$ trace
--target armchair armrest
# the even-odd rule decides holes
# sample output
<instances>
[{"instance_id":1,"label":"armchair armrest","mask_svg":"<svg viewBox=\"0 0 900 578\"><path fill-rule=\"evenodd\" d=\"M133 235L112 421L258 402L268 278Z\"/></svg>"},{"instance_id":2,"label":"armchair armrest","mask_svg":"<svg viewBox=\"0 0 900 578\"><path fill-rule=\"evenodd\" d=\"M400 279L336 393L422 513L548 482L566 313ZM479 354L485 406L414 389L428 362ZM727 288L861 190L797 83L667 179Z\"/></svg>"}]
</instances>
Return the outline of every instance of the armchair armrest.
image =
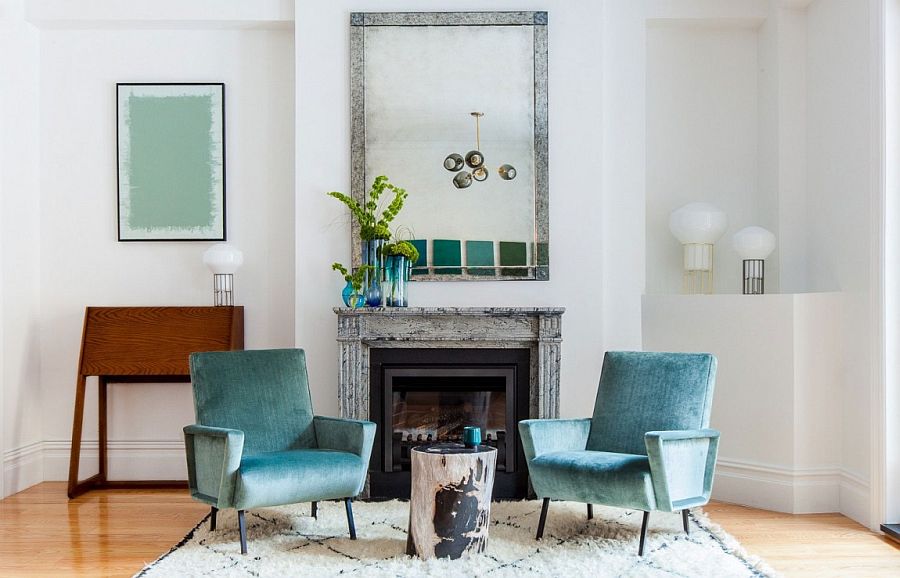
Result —
<instances>
[{"instance_id":1,"label":"armchair armrest","mask_svg":"<svg viewBox=\"0 0 900 578\"><path fill-rule=\"evenodd\" d=\"M591 425L591 418L581 419L532 419L519 421L518 426L526 458L529 462L536 457L546 453L561 451L570 451L585 450Z\"/></svg>"},{"instance_id":2,"label":"armchair armrest","mask_svg":"<svg viewBox=\"0 0 900 578\"><path fill-rule=\"evenodd\" d=\"M226 508L232 506L236 474L240 465L244 441L244 433L240 430L207 426L196 424L183 427L184 432L190 492L193 497L219 508Z\"/></svg>"},{"instance_id":3,"label":"armchair armrest","mask_svg":"<svg viewBox=\"0 0 900 578\"><path fill-rule=\"evenodd\" d=\"M314 416L313 423L318 447L322 449L329 449L343 451L355 454L364 460L368 466L374 440L376 426L375 422L320 416Z\"/></svg>"},{"instance_id":4,"label":"armchair armrest","mask_svg":"<svg viewBox=\"0 0 900 578\"><path fill-rule=\"evenodd\" d=\"M654 431L645 434L645 440L657 506L661 510L674 511L706 504L710 498L720 433L711 429L696 430Z\"/></svg>"}]
</instances>

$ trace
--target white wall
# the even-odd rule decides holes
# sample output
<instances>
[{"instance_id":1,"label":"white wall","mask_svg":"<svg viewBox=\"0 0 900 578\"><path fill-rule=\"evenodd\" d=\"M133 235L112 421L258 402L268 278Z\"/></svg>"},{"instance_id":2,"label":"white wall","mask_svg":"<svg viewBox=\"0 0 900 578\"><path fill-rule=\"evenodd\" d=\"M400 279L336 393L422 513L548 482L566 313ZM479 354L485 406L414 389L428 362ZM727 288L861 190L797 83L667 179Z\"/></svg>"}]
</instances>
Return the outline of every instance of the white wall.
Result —
<instances>
[{"instance_id":1,"label":"white wall","mask_svg":"<svg viewBox=\"0 0 900 578\"><path fill-rule=\"evenodd\" d=\"M761 110L761 119L770 118L770 123L760 132L767 137L760 139L760 195L775 195L777 201L769 206L777 209L777 220L778 289L785 293L799 293L811 290L808 277L807 249L808 203L806 152L807 126L806 108L807 90L806 70L807 56L807 34L806 11L801 7L788 7L780 0L770 0L771 14L762 28L764 41L760 49L774 54L768 61L768 69L761 71L762 99L766 99L766 107Z\"/></svg>"},{"instance_id":2,"label":"white wall","mask_svg":"<svg viewBox=\"0 0 900 578\"><path fill-rule=\"evenodd\" d=\"M842 487L841 511L857 520L870 523L869 499L873 441L870 430L872 388L880 374L878 290L880 215L872 167L875 136L873 122L873 92L877 89L872 57L869 2L850 3L839 0L817 0L807 8L807 188L809 291L839 290L844 294L843 349L846 361L840 403L842 410L841 467L864 484L865 491Z\"/></svg>"},{"instance_id":3,"label":"white wall","mask_svg":"<svg viewBox=\"0 0 900 578\"><path fill-rule=\"evenodd\" d=\"M235 301L245 307L247 348L292 346L294 333L293 136L293 34L291 30L177 29L134 29L128 28L44 29L41 33L41 332L41 364L43 407L43 434L47 451L45 479L63 479L66 473L76 368L85 305L212 305L211 275L201 263L202 252L213 243L119 243L116 239L116 205L115 82L224 82L226 86L226 143L228 240L244 251L245 266L235 274ZM113 385L110 396L111 478L184 477L181 426L193 422L193 404L188 384ZM95 396L92 389L87 402L85 439L96 439ZM88 458L81 469L84 476L95 466Z\"/></svg>"},{"instance_id":4,"label":"white wall","mask_svg":"<svg viewBox=\"0 0 900 578\"><path fill-rule=\"evenodd\" d=\"M668 157L663 151L674 148L680 135L686 150L719 139L729 147L728 130L754 119L757 128L737 131L757 140L756 160L749 150L731 149L726 162L743 162L747 170L738 181L755 192L728 214L754 215L778 235L779 247L766 272L776 272L782 292L841 291L841 305L825 312L841 327L840 348L848 360L838 366L841 387L820 407L814 402L784 406L781 416L792 422L792 442L816 453L816 415L824 415L830 435L839 432L837 464L818 461L838 487L837 508L869 525L871 504L878 496L869 489L873 447L877 447L870 433L880 369L879 351L878 238L880 211L874 179L877 87L873 55L872 2L756 2L708 3L699 1L607 4L607 13L622 19L624 31L612 30L607 53L617 52L625 61L604 68L606 87L626 81L633 94L644 82L646 89L647 244L646 248L647 292L673 292L677 278L678 246L670 242L668 256L659 251L665 236L665 216L676 204L661 191L677 181L703 181L706 175L683 149ZM741 27L754 23L757 47L756 106L742 108L728 88L736 81L748 81L755 76L740 58L731 57L738 67L715 69L716 55L698 50L692 59L712 70L700 71L691 66L691 59L682 58L683 74L693 81L682 83L670 70L679 66L678 55L720 33L719 52L739 51ZM690 131L705 119L677 126L681 118L692 115L690 89L712 82L735 112L712 131ZM797 456L777 482L800 489L811 470ZM609 116L634 115L637 106L622 99L604 103ZM771 455L762 468L781 468L777 444L757 449L759 456ZM665 26L646 30L646 55L639 50L640 18ZM736 434L744 440L765 439L763 428L751 426ZM625 70L633 70L646 60L647 78L631 80ZM734 446L736 453L725 459L753 460L753 455ZM616 212L609 220L621 223L634 217L632 212ZM777 394L770 385L762 384L761 397ZM794 375L798 392L810 380ZM716 249L720 257L727 248L728 234ZM697 17L691 30L677 22ZM681 164L667 165L668 158L683 156ZM751 498L758 494L751 483L744 495ZM699 109L717 111L716 103ZM729 392L727 404L737 399ZM722 281L721 260L716 264ZM622 136L607 136L620 143Z\"/></svg>"},{"instance_id":5,"label":"white wall","mask_svg":"<svg viewBox=\"0 0 900 578\"><path fill-rule=\"evenodd\" d=\"M885 282L886 382L887 386L885 422L886 495L885 516L879 521L893 523L900 521L900 352L900 274L900 0L885 0L885 119L886 139L885 164L886 168L885 195Z\"/></svg>"},{"instance_id":6,"label":"white wall","mask_svg":"<svg viewBox=\"0 0 900 578\"><path fill-rule=\"evenodd\" d=\"M39 358L39 261L40 257L38 167L38 127L39 47L37 31L23 20L24 4L21 0L1 0L0 5L0 145L0 327L0 457L2 461L2 475L0 481L0 497L41 480L42 474L40 444L42 439Z\"/></svg>"},{"instance_id":7,"label":"white wall","mask_svg":"<svg viewBox=\"0 0 900 578\"><path fill-rule=\"evenodd\" d=\"M603 322L605 310L603 265L604 237L602 223L606 209L601 191L602 164L600 143L602 139L602 5L594 2L516 2L506 0L490 4L490 10L549 10L549 69L551 280L543 282L413 283L410 303L422 306L515 306L564 305L561 413L566 416L587 416L593 404L604 349ZM317 412L337 414L338 345L335 341L337 322L331 308L340 304L341 278L329 271L332 261L348 261L350 253L348 220L345 207L324 195L327 190L349 190L349 16L352 11L412 11L432 8L410 0L368 2L342 0L326 3L296 2L297 115L297 216L297 308L296 344L307 349L312 392ZM452 5L453 11L485 10L482 2L468 0ZM639 290L632 297L638 304L628 323L639 328ZM639 349L639 339L622 345Z\"/></svg>"},{"instance_id":8,"label":"white wall","mask_svg":"<svg viewBox=\"0 0 900 578\"><path fill-rule=\"evenodd\" d=\"M647 158L646 207L646 293L679 294L682 286L682 247L669 231L668 220L672 211L689 202L702 201L714 204L728 215L729 226L715 249L715 288L717 293L739 293L741 289L741 261L731 245L731 235L747 225L760 225L777 233L777 222L765 218L759 190L758 132L759 88L759 33L753 23L741 25L718 25L690 20L676 21L649 21L647 32L646 94ZM777 270L777 255L767 261L767 270ZM778 288L775 279L767 279L767 286Z\"/></svg>"}]
</instances>

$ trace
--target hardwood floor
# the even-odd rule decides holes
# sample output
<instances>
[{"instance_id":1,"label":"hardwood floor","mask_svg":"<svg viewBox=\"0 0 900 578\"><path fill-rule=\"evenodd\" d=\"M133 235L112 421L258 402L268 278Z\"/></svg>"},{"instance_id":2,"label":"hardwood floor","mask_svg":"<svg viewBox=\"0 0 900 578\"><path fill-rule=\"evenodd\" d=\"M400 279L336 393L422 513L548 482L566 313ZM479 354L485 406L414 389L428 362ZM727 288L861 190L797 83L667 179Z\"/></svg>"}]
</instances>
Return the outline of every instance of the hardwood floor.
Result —
<instances>
[{"instance_id":1,"label":"hardwood floor","mask_svg":"<svg viewBox=\"0 0 900 578\"><path fill-rule=\"evenodd\" d=\"M764 558L774 568L788 577L851 577L867 578L900 576L900 545L839 514L816 514L794 515L755 509L743 506L713 502L704 508L710 518L739 540L748 551Z\"/></svg>"},{"instance_id":2,"label":"hardwood floor","mask_svg":"<svg viewBox=\"0 0 900 578\"><path fill-rule=\"evenodd\" d=\"M208 512L208 508L191 500L185 490L114 490L89 492L71 501L67 500L65 483L48 481L0 501L0 577L62 576L130 576L173 546Z\"/></svg>"},{"instance_id":3,"label":"hardwood floor","mask_svg":"<svg viewBox=\"0 0 900 578\"><path fill-rule=\"evenodd\" d=\"M71 501L66 499L64 483L47 482L0 501L0 577L64 576L130 576L179 541L208 511L206 507L191 501L184 490L113 490L89 493ZM750 552L762 556L777 570L789 577L861 577L900 576L900 546L837 514L788 515L721 503L713 503L705 508L712 519L741 541Z\"/></svg>"}]
</instances>

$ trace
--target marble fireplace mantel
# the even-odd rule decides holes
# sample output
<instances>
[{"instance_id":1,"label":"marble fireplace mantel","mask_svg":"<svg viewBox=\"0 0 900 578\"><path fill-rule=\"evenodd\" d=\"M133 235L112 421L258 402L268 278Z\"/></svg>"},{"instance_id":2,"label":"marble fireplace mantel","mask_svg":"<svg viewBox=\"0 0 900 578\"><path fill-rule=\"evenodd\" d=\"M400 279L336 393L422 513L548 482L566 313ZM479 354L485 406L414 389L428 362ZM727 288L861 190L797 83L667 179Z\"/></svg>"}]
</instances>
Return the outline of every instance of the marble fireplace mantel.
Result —
<instances>
[{"instance_id":1,"label":"marble fireplace mantel","mask_svg":"<svg viewBox=\"0 0 900 578\"><path fill-rule=\"evenodd\" d=\"M529 413L531 418L555 418L559 416L559 395L561 320L565 308L545 307L410 307L406 308L334 308L338 318L338 341L340 345L340 368L339 397L341 417L368 420L370 404L370 348L524 348L530 350L530 372Z\"/></svg>"}]
</instances>

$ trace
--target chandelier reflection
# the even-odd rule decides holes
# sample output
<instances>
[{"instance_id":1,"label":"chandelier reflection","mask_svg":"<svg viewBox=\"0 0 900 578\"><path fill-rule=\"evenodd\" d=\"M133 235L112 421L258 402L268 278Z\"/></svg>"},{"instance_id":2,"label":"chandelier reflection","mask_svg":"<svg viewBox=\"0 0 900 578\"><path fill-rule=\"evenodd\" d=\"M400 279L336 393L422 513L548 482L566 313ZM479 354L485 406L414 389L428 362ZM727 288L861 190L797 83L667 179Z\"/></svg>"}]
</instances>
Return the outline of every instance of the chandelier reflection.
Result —
<instances>
[{"instance_id":1,"label":"chandelier reflection","mask_svg":"<svg viewBox=\"0 0 900 578\"><path fill-rule=\"evenodd\" d=\"M460 190L469 187L473 180L480 182L485 181L488 177L488 170L484 165L485 160L481 151L480 140L480 120L484 112L470 112L475 119L476 137L476 148L466 153L465 157L456 153L452 153L445 158L443 165L446 170L457 173L452 180L454 186ZM513 180L516 175L516 170L511 164L503 164L497 171L502 180Z\"/></svg>"}]
</instances>

